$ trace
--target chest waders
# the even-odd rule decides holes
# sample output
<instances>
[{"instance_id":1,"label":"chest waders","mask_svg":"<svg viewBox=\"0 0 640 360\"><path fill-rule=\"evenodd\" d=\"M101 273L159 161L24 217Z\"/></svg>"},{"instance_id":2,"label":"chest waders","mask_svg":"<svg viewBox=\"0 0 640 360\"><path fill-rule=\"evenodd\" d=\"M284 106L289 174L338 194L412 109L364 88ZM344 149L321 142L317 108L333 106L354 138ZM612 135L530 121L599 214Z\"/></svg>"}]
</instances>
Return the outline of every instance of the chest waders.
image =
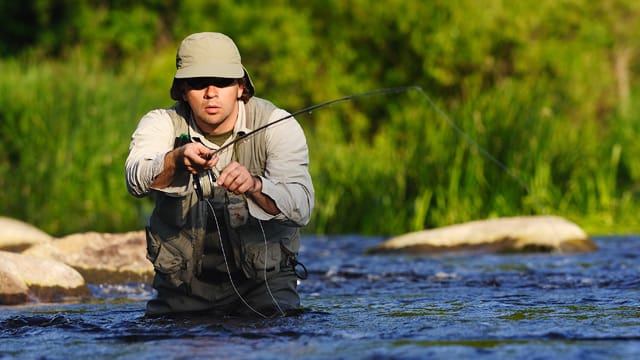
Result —
<instances>
[{"instance_id":1,"label":"chest waders","mask_svg":"<svg viewBox=\"0 0 640 360\"><path fill-rule=\"evenodd\" d=\"M155 205L147 230L147 258L153 263L156 274L154 284L214 302L229 294L228 286L203 281L215 265L226 264L226 270L239 279L257 279L264 274L265 281L285 267L295 268L298 263L296 257L300 244L299 228L284 225L275 221L260 221L250 216L245 196L229 192L215 185L209 199L199 198L190 174L184 171L174 179L172 186L184 186L186 191L178 193L155 192ZM234 155L236 160L247 168L252 175L264 175L266 160L266 142L264 132L255 134L250 141L241 141L234 144ZM176 141L173 148L178 147L190 141L198 141L196 137L191 137L188 122L191 116L188 107L180 103L168 110L173 121ZM245 106L248 128L256 128L266 124L270 115L277 107L265 100L253 97ZM220 239L220 248L210 252L206 250L205 243L211 243L211 237ZM225 251L228 245L232 255Z\"/></svg>"}]
</instances>

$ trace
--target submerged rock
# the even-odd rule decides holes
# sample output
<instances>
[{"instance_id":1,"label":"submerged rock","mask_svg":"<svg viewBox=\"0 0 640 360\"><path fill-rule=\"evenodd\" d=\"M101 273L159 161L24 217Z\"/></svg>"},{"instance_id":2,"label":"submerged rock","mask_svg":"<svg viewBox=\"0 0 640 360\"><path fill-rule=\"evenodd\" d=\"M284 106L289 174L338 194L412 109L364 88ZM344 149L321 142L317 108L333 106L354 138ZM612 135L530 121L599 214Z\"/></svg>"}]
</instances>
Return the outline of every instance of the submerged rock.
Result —
<instances>
[{"instance_id":1,"label":"submerged rock","mask_svg":"<svg viewBox=\"0 0 640 360\"><path fill-rule=\"evenodd\" d=\"M81 273L89 283L102 284L107 283L111 284L129 282L149 282L154 273L152 264L146 258L146 239L144 231L136 231L116 234L91 232L74 234L43 244L34 246L23 253L42 258L51 258L69 265Z\"/></svg>"},{"instance_id":2,"label":"submerged rock","mask_svg":"<svg viewBox=\"0 0 640 360\"><path fill-rule=\"evenodd\" d=\"M57 302L70 298L89 295L89 291L83 278L76 270L65 264L53 260L39 258L22 254L0 251L0 304L9 305L21 304L30 301Z\"/></svg>"},{"instance_id":3,"label":"submerged rock","mask_svg":"<svg viewBox=\"0 0 640 360\"><path fill-rule=\"evenodd\" d=\"M449 252L486 252L490 253L527 252L556 252L565 253L594 251L597 247L585 232L577 225L563 218L555 216L523 216L519 217L500 218L469 222L439 228L408 233L389 239L367 251L369 253L397 253L420 254L435 254Z\"/></svg>"}]
</instances>

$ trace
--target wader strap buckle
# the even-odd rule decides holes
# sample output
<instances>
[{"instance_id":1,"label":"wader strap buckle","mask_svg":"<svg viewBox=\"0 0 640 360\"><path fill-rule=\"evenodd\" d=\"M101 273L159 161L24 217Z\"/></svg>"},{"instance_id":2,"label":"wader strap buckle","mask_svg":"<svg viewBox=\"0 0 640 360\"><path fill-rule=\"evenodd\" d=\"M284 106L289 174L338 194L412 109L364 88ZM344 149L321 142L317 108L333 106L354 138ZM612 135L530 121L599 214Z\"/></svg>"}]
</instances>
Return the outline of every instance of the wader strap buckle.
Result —
<instances>
[{"instance_id":1,"label":"wader strap buckle","mask_svg":"<svg viewBox=\"0 0 640 360\"><path fill-rule=\"evenodd\" d=\"M295 274L299 279L304 280L308 278L308 271L305 265L294 258L290 258L289 262L293 269Z\"/></svg>"},{"instance_id":2,"label":"wader strap buckle","mask_svg":"<svg viewBox=\"0 0 640 360\"><path fill-rule=\"evenodd\" d=\"M291 266L297 278L304 280L308 278L308 271L305 265L297 260L295 253L286 248L281 241L280 246L282 251L286 256L288 264Z\"/></svg>"}]
</instances>

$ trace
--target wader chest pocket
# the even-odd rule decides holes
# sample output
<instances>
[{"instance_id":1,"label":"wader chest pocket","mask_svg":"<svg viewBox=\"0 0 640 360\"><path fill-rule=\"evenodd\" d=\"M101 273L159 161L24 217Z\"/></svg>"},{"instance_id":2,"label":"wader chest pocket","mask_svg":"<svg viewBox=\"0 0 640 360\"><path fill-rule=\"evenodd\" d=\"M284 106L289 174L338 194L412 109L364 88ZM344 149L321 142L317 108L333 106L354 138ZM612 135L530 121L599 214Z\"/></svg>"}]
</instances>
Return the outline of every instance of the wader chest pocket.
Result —
<instances>
[{"instance_id":1,"label":"wader chest pocket","mask_svg":"<svg viewBox=\"0 0 640 360\"><path fill-rule=\"evenodd\" d=\"M272 242L268 241L265 247L265 242L244 242L244 254L242 268L246 276L250 278L255 278L264 276L265 270L267 274L276 273L280 271L281 253L280 244L277 242Z\"/></svg>"},{"instance_id":2,"label":"wader chest pocket","mask_svg":"<svg viewBox=\"0 0 640 360\"><path fill-rule=\"evenodd\" d=\"M185 283L189 283L191 273L188 260L191 256L192 248L188 241L179 237L166 241L161 240L147 229L147 258L151 261L157 274L163 277L166 281L175 286L178 287Z\"/></svg>"}]
</instances>

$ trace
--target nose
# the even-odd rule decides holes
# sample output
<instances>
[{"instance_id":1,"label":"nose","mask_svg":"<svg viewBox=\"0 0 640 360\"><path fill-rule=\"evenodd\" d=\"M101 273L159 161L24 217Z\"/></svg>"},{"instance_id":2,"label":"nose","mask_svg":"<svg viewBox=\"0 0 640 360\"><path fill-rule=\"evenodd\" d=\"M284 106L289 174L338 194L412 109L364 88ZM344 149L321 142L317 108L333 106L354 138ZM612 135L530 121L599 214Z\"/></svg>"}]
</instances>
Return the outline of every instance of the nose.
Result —
<instances>
[{"instance_id":1,"label":"nose","mask_svg":"<svg viewBox=\"0 0 640 360\"><path fill-rule=\"evenodd\" d=\"M204 96L209 99L210 98L217 97L219 88L213 85L208 85L205 89Z\"/></svg>"}]
</instances>

